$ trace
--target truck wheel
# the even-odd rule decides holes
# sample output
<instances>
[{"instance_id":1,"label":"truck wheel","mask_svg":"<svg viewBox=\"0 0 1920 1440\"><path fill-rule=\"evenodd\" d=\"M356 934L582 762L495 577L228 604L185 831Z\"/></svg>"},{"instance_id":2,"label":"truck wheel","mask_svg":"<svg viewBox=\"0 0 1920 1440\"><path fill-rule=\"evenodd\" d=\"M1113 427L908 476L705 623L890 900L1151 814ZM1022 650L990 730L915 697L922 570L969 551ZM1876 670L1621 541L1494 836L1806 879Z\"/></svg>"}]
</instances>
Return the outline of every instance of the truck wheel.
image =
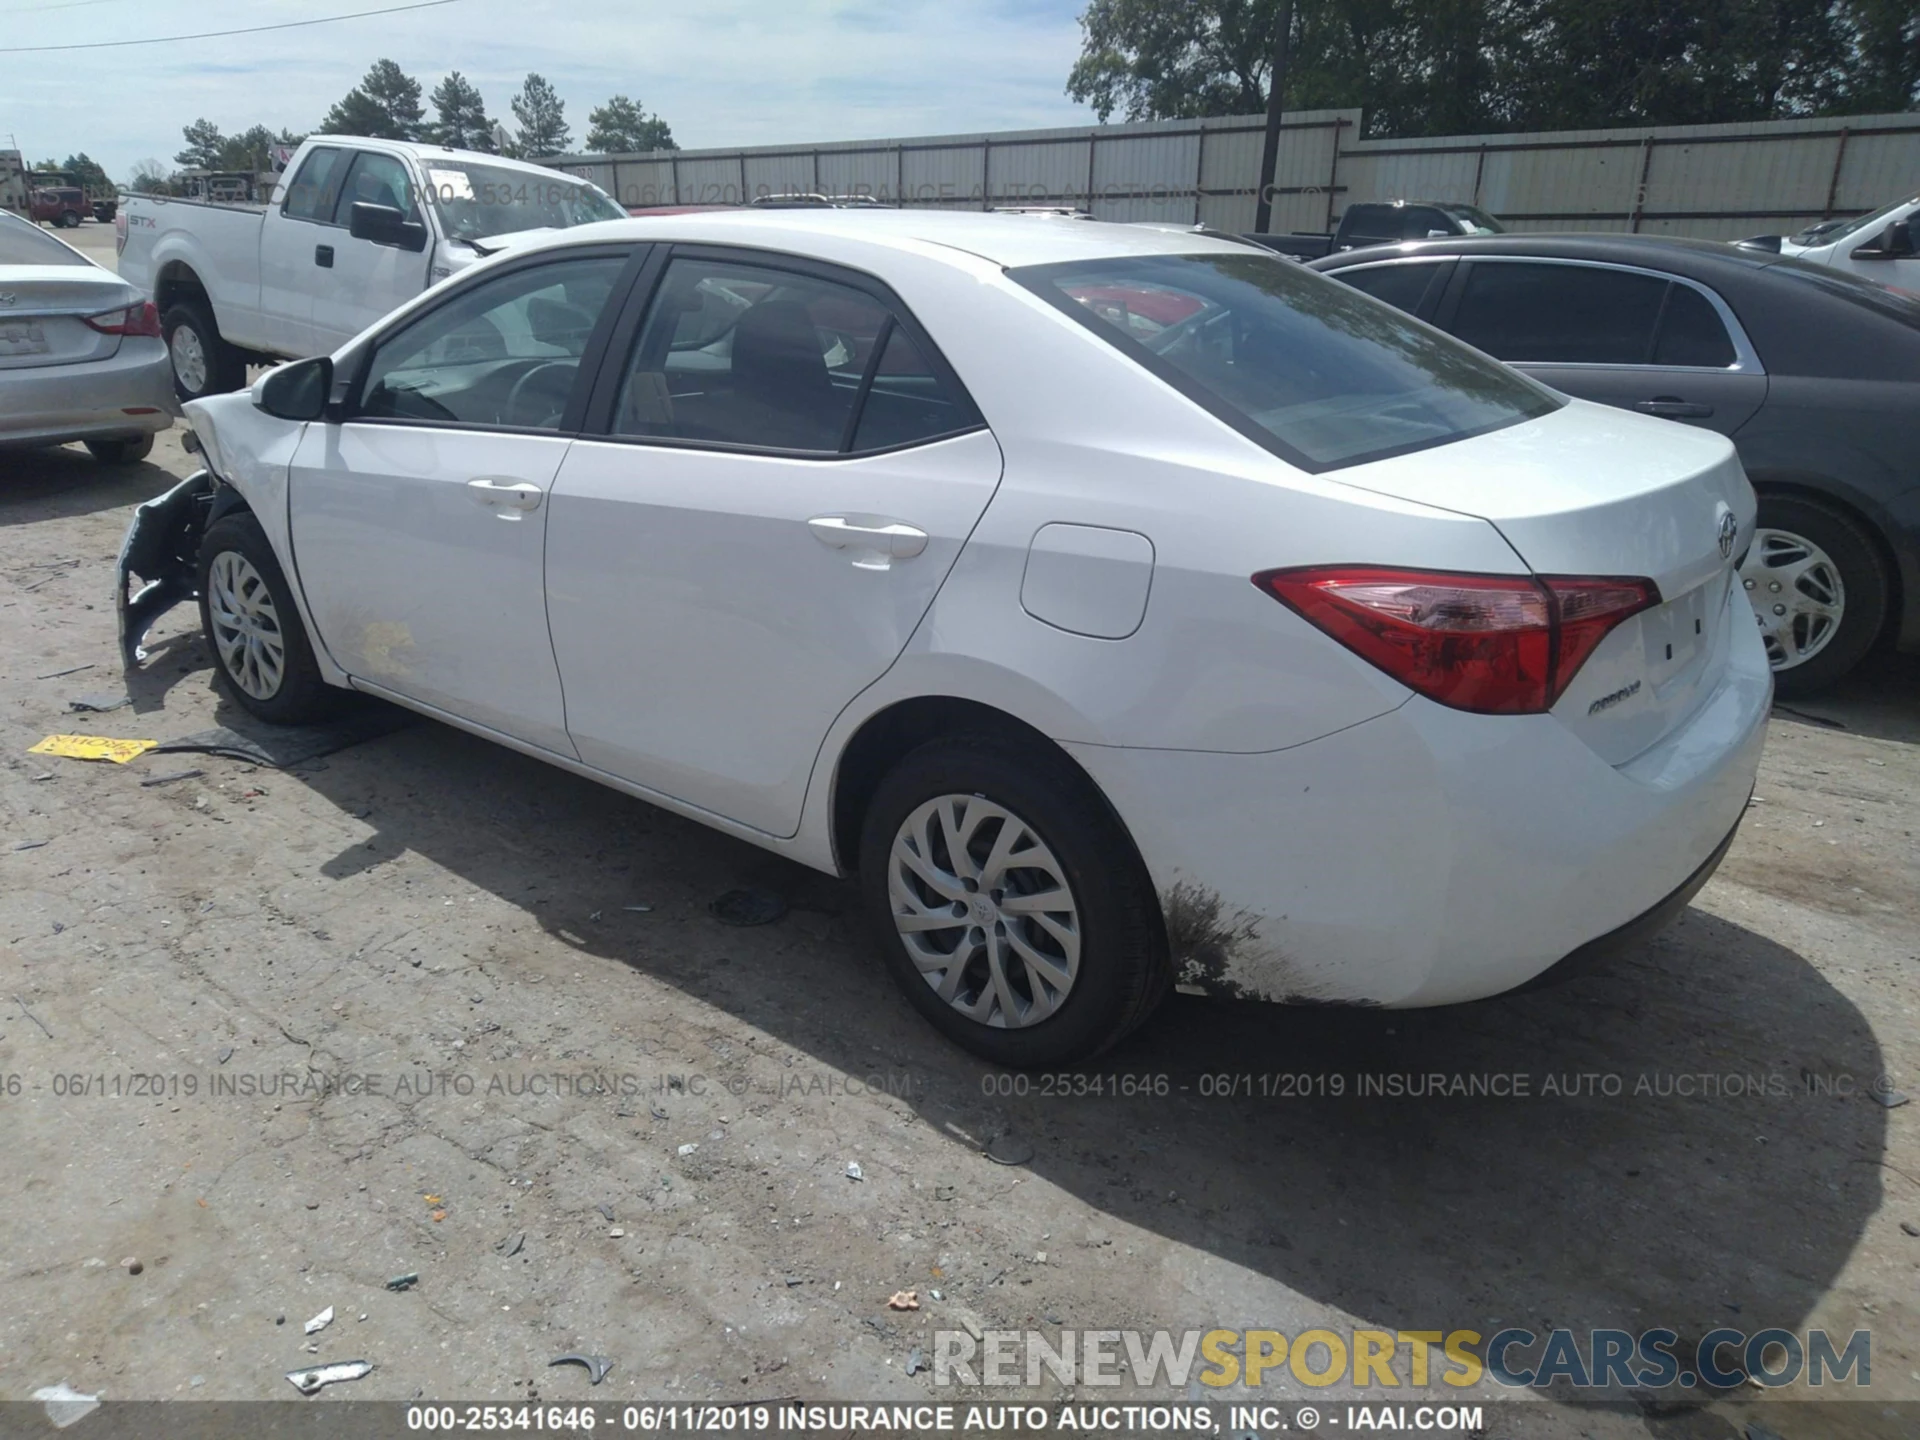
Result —
<instances>
[{"instance_id":1,"label":"truck wheel","mask_svg":"<svg viewBox=\"0 0 1920 1440\"><path fill-rule=\"evenodd\" d=\"M69 210L62 212L58 220L58 228L77 228L81 223L81 217L77 212Z\"/></svg>"},{"instance_id":2,"label":"truck wheel","mask_svg":"<svg viewBox=\"0 0 1920 1440\"><path fill-rule=\"evenodd\" d=\"M233 513L213 524L202 541L197 565L202 623L223 689L241 706L260 719L277 724L304 724L336 714L348 696L324 682L286 579L266 535L252 513Z\"/></svg>"},{"instance_id":3,"label":"truck wheel","mask_svg":"<svg viewBox=\"0 0 1920 1440\"><path fill-rule=\"evenodd\" d=\"M168 348L176 392L183 401L236 390L245 383L245 363L238 350L223 340L204 301L195 299L179 301L167 309L161 325Z\"/></svg>"},{"instance_id":4,"label":"truck wheel","mask_svg":"<svg viewBox=\"0 0 1920 1440\"><path fill-rule=\"evenodd\" d=\"M154 446L154 436L150 433L136 438L116 439L85 442L87 448L94 458L104 464L115 465L136 463L147 458Z\"/></svg>"}]
</instances>

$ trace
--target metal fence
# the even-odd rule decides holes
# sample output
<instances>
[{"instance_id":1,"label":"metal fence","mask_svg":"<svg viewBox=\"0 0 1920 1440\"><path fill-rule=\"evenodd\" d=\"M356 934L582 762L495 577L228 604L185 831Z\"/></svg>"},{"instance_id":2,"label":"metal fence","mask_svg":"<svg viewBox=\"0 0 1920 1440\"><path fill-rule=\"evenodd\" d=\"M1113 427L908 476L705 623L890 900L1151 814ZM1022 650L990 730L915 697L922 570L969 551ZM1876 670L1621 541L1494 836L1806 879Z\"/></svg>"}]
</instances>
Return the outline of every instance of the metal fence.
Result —
<instances>
[{"instance_id":1,"label":"metal fence","mask_svg":"<svg viewBox=\"0 0 1920 1440\"><path fill-rule=\"evenodd\" d=\"M1861 212L1920 189L1920 113L1737 124L1384 140L1360 140L1360 109L1288 113L1272 180L1274 230L1325 230L1351 201L1418 198L1473 202L1517 229L1618 229L1719 238L1795 229L1822 219ZM737 204L757 196L798 192L871 196L889 204L970 209L1017 205L1073 205L1104 219L1197 222L1239 232L1253 227L1264 121L1253 116L902 139L557 158L549 163L593 181L630 207Z\"/></svg>"}]
</instances>

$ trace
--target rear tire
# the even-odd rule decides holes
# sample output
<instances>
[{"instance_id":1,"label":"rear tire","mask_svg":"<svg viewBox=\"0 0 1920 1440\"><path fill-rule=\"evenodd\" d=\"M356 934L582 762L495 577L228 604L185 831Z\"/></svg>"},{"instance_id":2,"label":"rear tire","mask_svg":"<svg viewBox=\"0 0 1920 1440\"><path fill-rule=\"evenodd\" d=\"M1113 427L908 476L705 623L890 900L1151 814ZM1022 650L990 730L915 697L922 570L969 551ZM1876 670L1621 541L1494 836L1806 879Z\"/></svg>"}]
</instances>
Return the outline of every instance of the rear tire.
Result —
<instances>
[{"instance_id":1,"label":"rear tire","mask_svg":"<svg viewBox=\"0 0 1920 1440\"><path fill-rule=\"evenodd\" d=\"M1762 494L1756 536L1740 575L1766 639L1777 693L1785 699L1811 695L1837 682L1866 656L1883 629L1887 617L1889 589L1886 566L1872 536L1849 516L1815 499L1798 495Z\"/></svg>"},{"instance_id":2,"label":"rear tire","mask_svg":"<svg viewBox=\"0 0 1920 1440\"><path fill-rule=\"evenodd\" d=\"M257 718L276 724L301 724L327 718L341 709L347 693L325 684L285 577L265 533L252 513L241 512L228 515L210 527L202 542L197 569L202 624L223 690Z\"/></svg>"},{"instance_id":3,"label":"rear tire","mask_svg":"<svg viewBox=\"0 0 1920 1440\"><path fill-rule=\"evenodd\" d=\"M78 228L82 222L82 218L77 212L69 210L61 213L57 223L59 228Z\"/></svg>"},{"instance_id":4,"label":"rear tire","mask_svg":"<svg viewBox=\"0 0 1920 1440\"><path fill-rule=\"evenodd\" d=\"M246 369L243 354L223 339L205 302L198 298L178 301L167 309L162 319L162 332L168 348L176 394L184 401L236 390L244 386Z\"/></svg>"},{"instance_id":5,"label":"rear tire","mask_svg":"<svg viewBox=\"0 0 1920 1440\"><path fill-rule=\"evenodd\" d=\"M97 461L110 465L132 464L145 460L154 447L154 436L150 433L139 437L85 442L86 447Z\"/></svg>"},{"instance_id":6,"label":"rear tire","mask_svg":"<svg viewBox=\"0 0 1920 1440\"><path fill-rule=\"evenodd\" d=\"M1091 783L1063 759L987 735L961 735L932 741L906 756L882 781L864 817L860 851L860 890L890 971L916 1009L948 1038L990 1062L1015 1067L1071 1065L1114 1045L1149 1016L1171 986L1171 969L1148 875L1129 836Z\"/></svg>"}]
</instances>

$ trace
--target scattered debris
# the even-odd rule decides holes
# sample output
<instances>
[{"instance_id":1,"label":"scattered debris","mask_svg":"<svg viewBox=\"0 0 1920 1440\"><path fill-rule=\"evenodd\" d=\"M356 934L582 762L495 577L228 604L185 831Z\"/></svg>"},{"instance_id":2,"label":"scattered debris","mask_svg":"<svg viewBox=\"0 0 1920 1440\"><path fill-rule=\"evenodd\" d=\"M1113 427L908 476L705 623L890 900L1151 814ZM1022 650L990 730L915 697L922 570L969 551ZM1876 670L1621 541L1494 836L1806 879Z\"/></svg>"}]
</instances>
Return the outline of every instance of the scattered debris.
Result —
<instances>
[{"instance_id":1,"label":"scattered debris","mask_svg":"<svg viewBox=\"0 0 1920 1440\"><path fill-rule=\"evenodd\" d=\"M760 926L776 922L786 915L788 907L785 898L775 892L757 888L742 888L726 892L709 903L709 912L724 924L742 927Z\"/></svg>"},{"instance_id":2,"label":"scattered debris","mask_svg":"<svg viewBox=\"0 0 1920 1440\"><path fill-rule=\"evenodd\" d=\"M1033 1159L1035 1151L1031 1144L1010 1135L1000 1135L986 1147L986 1156L992 1162L1008 1166L1025 1165Z\"/></svg>"},{"instance_id":3,"label":"scattered debris","mask_svg":"<svg viewBox=\"0 0 1920 1440\"><path fill-rule=\"evenodd\" d=\"M929 1295L931 1299L937 1302L945 1301L943 1293L940 1289L935 1288L928 1291Z\"/></svg>"},{"instance_id":4,"label":"scattered debris","mask_svg":"<svg viewBox=\"0 0 1920 1440\"><path fill-rule=\"evenodd\" d=\"M400 1292L408 1290L417 1284L419 1280L419 1274L412 1272L389 1278L384 1287L390 1291Z\"/></svg>"},{"instance_id":5,"label":"scattered debris","mask_svg":"<svg viewBox=\"0 0 1920 1440\"><path fill-rule=\"evenodd\" d=\"M387 734L414 723L411 713L392 706L369 706L320 724L262 728L252 735L224 726L162 742L154 748L163 753L195 752L228 756L259 765L285 769Z\"/></svg>"},{"instance_id":6,"label":"scattered debris","mask_svg":"<svg viewBox=\"0 0 1920 1440\"><path fill-rule=\"evenodd\" d=\"M1034 1258L1035 1263L1039 1264L1043 1264L1047 1263L1047 1252L1043 1251L1036 1251Z\"/></svg>"},{"instance_id":7,"label":"scattered debris","mask_svg":"<svg viewBox=\"0 0 1920 1440\"><path fill-rule=\"evenodd\" d=\"M921 1309L920 1304L916 1291L910 1289L896 1292L890 1296L887 1303L890 1309L898 1311L908 1311Z\"/></svg>"},{"instance_id":8,"label":"scattered debris","mask_svg":"<svg viewBox=\"0 0 1920 1440\"><path fill-rule=\"evenodd\" d=\"M36 679L42 680L58 678L82 672L96 667L91 662L37 676Z\"/></svg>"},{"instance_id":9,"label":"scattered debris","mask_svg":"<svg viewBox=\"0 0 1920 1440\"><path fill-rule=\"evenodd\" d=\"M183 770L145 779L140 782L143 788L152 788L184 780L202 777L205 771L198 769Z\"/></svg>"},{"instance_id":10,"label":"scattered debris","mask_svg":"<svg viewBox=\"0 0 1920 1440\"><path fill-rule=\"evenodd\" d=\"M12 848L15 853L46 847L50 842L46 840L36 840L30 839L16 842Z\"/></svg>"},{"instance_id":11,"label":"scattered debris","mask_svg":"<svg viewBox=\"0 0 1920 1440\"><path fill-rule=\"evenodd\" d=\"M623 911L638 913L652 913L653 906L645 904L633 904L622 906Z\"/></svg>"},{"instance_id":12,"label":"scattered debris","mask_svg":"<svg viewBox=\"0 0 1920 1440\"><path fill-rule=\"evenodd\" d=\"M304 1323L304 1334L313 1335L324 1329L333 1322L335 1315L334 1307L330 1306Z\"/></svg>"},{"instance_id":13,"label":"scattered debris","mask_svg":"<svg viewBox=\"0 0 1920 1440\"><path fill-rule=\"evenodd\" d=\"M55 1038L49 1028L30 1010L22 999L16 993L12 997L24 1015L35 1023L49 1039Z\"/></svg>"},{"instance_id":14,"label":"scattered debris","mask_svg":"<svg viewBox=\"0 0 1920 1440\"><path fill-rule=\"evenodd\" d=\"M624 1238L626 1233L622 1227L614 1226L607 1231L609 1238Z\"/></svg>"},{"instance_id":15,"label":"scattered debris","mask_svg":"<svg viewBox=\"0 0 1920 1440\"><path fill-rule=\"evenodd\" d=\"M922 1349L917 1346L909 1351L905 1366L905 1372L909 1377L926 1368Z\"/></svg>"},{"instance_id":16,"label":"scattered debris","mask_svg":"<svg viewBox=\"0 0 1920 1440\"><path fill-rule=\"evenodd\" d=\"M1903 1092L1887 1087L1876 1086L1869 1091L1871 1098L1884 1107L1890 1109L1905 1105L1909 1099Z\"/></svg>"},{"instance_id":17,"label":"scattered debris","mask_svg":"<svg viewBox=\"0 0 1920 1440\"><path fill-rule=\"evenodd\" d=\"M43 754L86 760L104 760L122 764L157 746L158 742L147 739L130 739L68 734L52 734L30 747L28 753Z\"/></svg>"},{"instance_id":18,"label":"scattered debris","mask_svg":"<svg viewBox=\"0 0 1920 1440\"><path fill-rule=\"evenodd\" d=\"M596 1386L600 1384L612 1367L612 1361L606 1357L575 1352L568 1352L549 1361L549 1368L565 1364L579 1364L588 1370L591 1383Z\"/></svg>"},{"instance_id":19,"label":"scattered debris","mask_svg":"<svg viewBox=\"0 0 1920 1440\"><path fill-rule=\"evenodd\" d=\"M136 1256L128 1255L121 1260L121 1268L125 1269L129 1275L137 1276L143 1272L144 1268L143 1262Z\"/></svg>"},{"instance_id":20,"label":"scattered debris","mask_svg":"<svg viewBox=\"0 0 1920 1440\"><path fill-rule=\"evenodd\" d=\"M329 1384L357 1380L371 1373L374 1367L371 1363L364 1360L331 1363L312 1369L289 1371L286 1377L303 1395L313 1395Z\"/></svg>"},{"instance_id":21,"label":"scattered debris","mask_svg":"<svg viewBox=\"0 0 1920 1440\"><path fill-rule=\"evenodd\" d=\"M804 1283L803 1277L795 1276L787 1276L784 1282L788 1288L794 1288L799 1286Z\"/></svg>"},{"instance_id":22,"label":"scattered debris","mask_svg":"<svg viewBox=\"0 0 1920 1440\"><path fill-rule=\"evenodd\" d=\"M864 1181L864 1173L860 1164L855 1161L850 1161L846 1165L844 1174L853 1181Z\"/></svg>"},{"instance_id":23,"label":"scattered debris","mask_svg":"<svg viewBox=\"0 0 1920 1440\"><path fill-rule=\"evenodd\" d=\"M944 1202L954 1200L957 1195L957 1186L950 1184L944 1184L935 1186L934 1198L938 1201Z\"/></svg>"},{"instance_id":24,"label":"scattered debris","mask_svg":"<svg viewBox=\"0 0 1920 1440\"><path fill-rule=\"evenodd\" d=\"M513 1235L505 1238L495 1244L495 1250L505 1258L511 1258L520 1253L524 1245L525 1237L525 1232L517 1232Z\"/></svg>"},{"instance_id":25,"label":"scattered debris","mask_svg":"<svg viewBox=\"0 0 1920 1440\"><path fill-rule=\"evenodd\" d=\"M33 1399L43 1403L49 1420L55 1428L66 1428L98 1408L100 1403L97 1396L84 1394L72 1389L64 1381L52 1386L42 1387L33 1392Z\"/></svg>"},{"instance_id":26,"label":"scattered debris","mask_svg":"<svg viewBox=\"0 0 1920 1440\"><path fill-rule=\"evenodd\" d=\"M653 1118L657 1120L667 1120L669 1117L667 1112L663 1108L656 1104L650 1103L650 1112Z\"/></svg>"},{"instance_id":27,"label":"scattered debris","mask_svg":"<svg viewBox=\"0 0 1920 1440\"><path fill-rule=\"evenodd\" d=\"M601 1203L595 1207L607 1222L612 1223L616 1219L615 1214L611 1206L605 1203Z\"/></svg>"},{"instance_id":28,"label":"scattered debris","mask_svg":"<svg viewBox=\"0 0 1920 1440\"><path fill-rule=\"evenodd\" d=\"M1912 1221L1901 1221L1900 1226L1901 1230L1910 1237L1920 1237L1920 1225Z\"/></svg>"},{"instance_id":29,"label":"scattered debris","mask_svg":"<svg viewBox=\"0 0 1920 1440\"><path fill-rule=\"evenodd\" d=\"M70 710L78 712L108 713L132 704L129 695L107 692L97 694L73 697L68 702Z\"/></svg>"},{"instance_id":30,"label":"scattered debris","mask_svg":"<svg viewBox=\"0 0 1920 1440\"><path fill-rule=\"evenodd\" d=\"M962 1310L957 1317L961 1326L971 1338L977 1342L983 1338L984 1332L980 1323L970 1312Z\"/></svg>"},{"instance_id":31,"label":"scattered debris","mask_svg":"<svg viewBox=\"0 0 1920 1440\"><path fill-rule=\"evenodd\" d=\"M234 1047L230 1046L222 1046L216 1057L217 1063L223 1065L229 1061L234 1053Z\"/></svg>"}]
</instances>

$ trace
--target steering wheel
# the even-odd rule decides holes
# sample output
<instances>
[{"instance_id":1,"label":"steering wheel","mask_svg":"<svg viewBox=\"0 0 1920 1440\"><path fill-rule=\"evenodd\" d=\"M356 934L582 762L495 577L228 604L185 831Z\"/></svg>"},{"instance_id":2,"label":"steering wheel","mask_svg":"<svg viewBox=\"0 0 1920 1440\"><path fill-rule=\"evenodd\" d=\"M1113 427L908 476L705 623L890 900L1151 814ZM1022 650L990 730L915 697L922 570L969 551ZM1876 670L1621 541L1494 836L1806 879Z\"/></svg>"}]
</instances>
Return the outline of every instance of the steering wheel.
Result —
<instances>
[{"instance_id":1,"label":"steering wheel","mask_svg":"<svg viewBox=\"0 0 1920 1440\"><path fill-rule=\"evenodd\" d=\"M536 364L521 374L514 382L506 398L501 423L542 427L557 424L564 412L578 365L577 361L569 359L544 361ZM537 377L552 376L554 372L565 372L564 386L556 404L551 403L553 397L547 397L550 407L537 418L519 418L520 404Z\"/></svg>"}]
</instances>

